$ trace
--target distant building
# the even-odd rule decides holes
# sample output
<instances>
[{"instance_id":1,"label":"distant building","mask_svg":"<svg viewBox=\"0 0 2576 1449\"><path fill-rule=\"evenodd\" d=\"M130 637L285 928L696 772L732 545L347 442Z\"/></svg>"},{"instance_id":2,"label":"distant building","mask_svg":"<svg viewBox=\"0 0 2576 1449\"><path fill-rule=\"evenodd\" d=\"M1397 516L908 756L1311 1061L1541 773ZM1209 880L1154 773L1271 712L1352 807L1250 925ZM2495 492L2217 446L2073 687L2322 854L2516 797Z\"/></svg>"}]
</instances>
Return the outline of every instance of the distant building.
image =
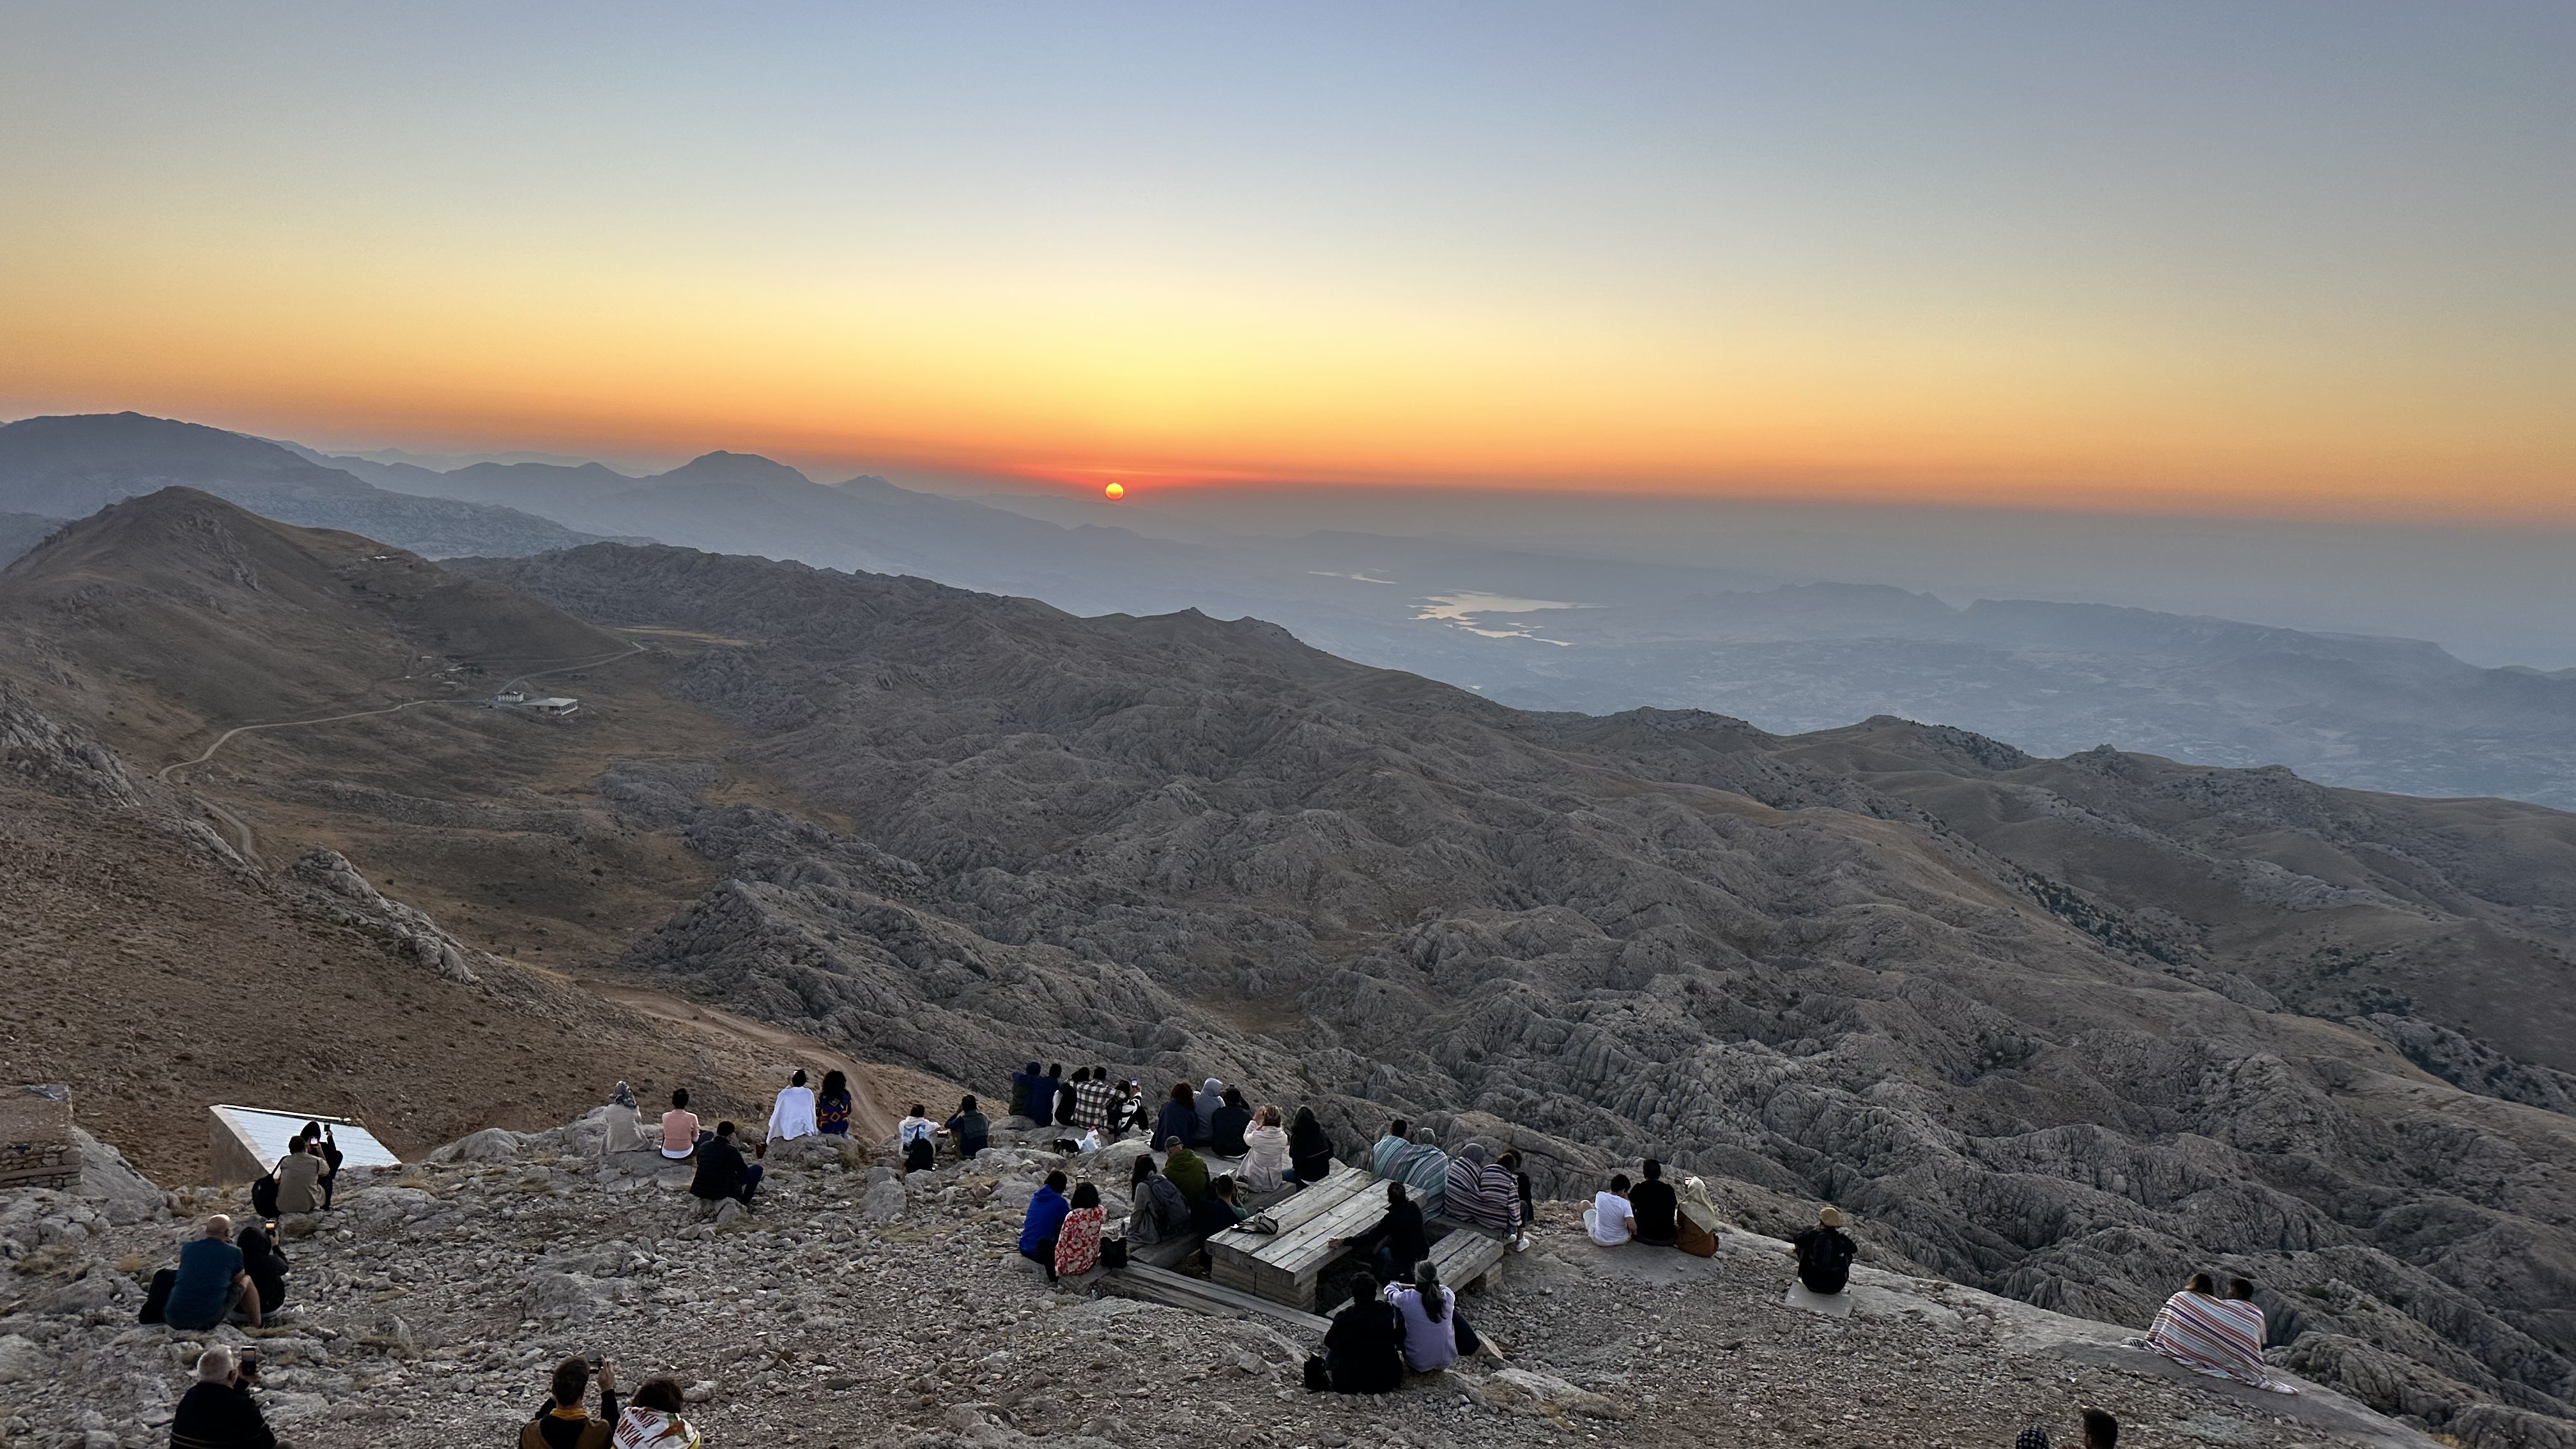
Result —
<instances>
[{"instance_id":1,"label":"distant building","mask_svg":"<svg viewBox=\"0 0 2576 1449\"><path fill-rule=\"evenodd\" d=\"M34 1084L0 1088L0 1189L44 1187L66 1190L76 1187L81 1169L72 1133L72 1118L69 1089L61 1084Z\"/></svg>"},{"instance_id":2,"label":"distant building","mask_svg":"<svg viewBox=\"0 0 2576 1449\"><path fill-rule=\"evenodd\" d=\"M495 694L490 701L493 707L526 711L557 718L567 717L577 712L580 703L574 697L532 697L522 690L510 689Z\"/></svg>"}]
</instances>

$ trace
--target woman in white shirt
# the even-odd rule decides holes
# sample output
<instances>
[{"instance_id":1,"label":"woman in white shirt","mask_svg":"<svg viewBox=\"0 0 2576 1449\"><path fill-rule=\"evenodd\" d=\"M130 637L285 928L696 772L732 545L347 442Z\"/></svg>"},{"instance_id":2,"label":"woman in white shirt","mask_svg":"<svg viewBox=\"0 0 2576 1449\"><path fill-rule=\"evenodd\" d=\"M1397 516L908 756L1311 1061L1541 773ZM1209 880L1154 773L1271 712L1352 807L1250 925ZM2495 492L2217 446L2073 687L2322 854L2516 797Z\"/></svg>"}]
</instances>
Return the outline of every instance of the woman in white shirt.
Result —
<instances>
[{"instance_id":1,"label":"woman in white shirt","mask_svg":"<svg viewBox=\"0 0 2576 1449\"><path fill-rule=\"evenodd\" d=\"M1288 1135L1282 1126L1282 1110L1274 1105L1264 1105L1258 1110L1257 1125L1245 1133L1246 1152L1237 1176L1242 1187L1254 1192L1269 1192L1299 1180L1292 1168Z\"/></svg>"},{"instance_id":2,"label":"woman in white shirt","mask_svg":"<svg viewBox=\"0 0 2576 1449\"><path fill-rule=\"evenodd\" d=\"M1622 1174L1614 1175L1609 1189L1596 1194L1594 1204L1583 1212L1584 1222L1594 1242L1603 1246L1620 1246L1632 1240L1635 1230L1635 1217L1626 1195L1631 1185L1630 1179Z\"/></svg>"},{"instance_id":3,"label":"woman in white shirt","mask_svg":"<svg viewBox=\"0 0 2576 1449\"><path fill-rule=\"evenodd\" d=\"M778 1092L769 1121L767 1135L770 1140L787 1140L810 1135L819 1135L814 1092L807 1086L807 1074L801 1068L793 1073L790 1085Z\"/></svg>"}]
</instances>

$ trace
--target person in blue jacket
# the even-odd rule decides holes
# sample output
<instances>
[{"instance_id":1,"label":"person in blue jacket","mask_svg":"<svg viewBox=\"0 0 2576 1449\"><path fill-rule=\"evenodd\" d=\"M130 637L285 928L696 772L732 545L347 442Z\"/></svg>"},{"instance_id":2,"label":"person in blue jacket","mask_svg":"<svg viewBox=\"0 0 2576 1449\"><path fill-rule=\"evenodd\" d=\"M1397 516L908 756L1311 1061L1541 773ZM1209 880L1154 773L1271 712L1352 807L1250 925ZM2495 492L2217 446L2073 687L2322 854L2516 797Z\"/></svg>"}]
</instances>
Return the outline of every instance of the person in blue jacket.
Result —
<instances>
[{"instance_id":1,"label":"person in blue jacket","mask_svg":"<svg viewBox=\"0 0 2576 1449\"><path fill-rule=\"evenodd\" d=\"M1052 1171L1031 1199L1018 1244L1018 1252L1041 1265L1051 1283L1055 1280L1055 1249L1062 1224L1071 1208L1065 1193L1068 1180L1063 1171Z\"/></svg>"}]
</instances>

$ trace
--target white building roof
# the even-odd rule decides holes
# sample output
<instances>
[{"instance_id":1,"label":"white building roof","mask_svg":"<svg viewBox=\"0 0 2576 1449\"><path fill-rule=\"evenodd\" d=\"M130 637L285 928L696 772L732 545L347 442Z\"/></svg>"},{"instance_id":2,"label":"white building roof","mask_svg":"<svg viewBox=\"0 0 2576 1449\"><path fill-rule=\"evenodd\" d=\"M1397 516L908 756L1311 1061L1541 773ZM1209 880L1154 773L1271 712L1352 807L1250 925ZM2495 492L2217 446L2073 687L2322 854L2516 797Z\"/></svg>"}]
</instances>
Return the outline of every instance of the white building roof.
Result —
<instances>
[{"instance_id":1,"label":"white building roof","mask_svg":"<svg viewBox=\"0 0 2576 1449\"><path fill-rule=\"evenodd\" d=\"M309 1121L318 1121L330 1127L333 1140L343 1154L345 1167L384 1167L401 1165L401 1159L358 1124L324 1114L278 1111L217 1103L209 1109L250 1150L257 1161L267 1165L284 1156L291 1138Z\"/></svg>"}]
</instances>

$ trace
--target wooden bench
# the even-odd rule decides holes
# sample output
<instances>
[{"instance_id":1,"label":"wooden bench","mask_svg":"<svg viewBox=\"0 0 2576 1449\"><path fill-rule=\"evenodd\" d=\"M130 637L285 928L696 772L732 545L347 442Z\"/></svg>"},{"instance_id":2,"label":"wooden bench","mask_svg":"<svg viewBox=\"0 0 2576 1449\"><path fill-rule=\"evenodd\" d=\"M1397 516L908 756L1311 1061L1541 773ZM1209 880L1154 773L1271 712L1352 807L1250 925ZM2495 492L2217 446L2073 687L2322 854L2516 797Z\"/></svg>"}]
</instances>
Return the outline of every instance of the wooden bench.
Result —
<instances>
[{"instance_id":1,"label":"wooden bench","mask_svg":"<svg viewBox=\"0 0 2576 1449\"><path fill-rule=\"evenodd\" d=\"M1130 1261L1164 1269L1177 1269L1202 1249L1206 1241L1205 1235L1192 1232L1148 1245L1130 1244ZM1289 1199L1294 1189L1284 1186L1266 1193L1239 1195L1238 1201L1250 1212L1263 1212L1273 1205Z\"/></svg>"},{"instance_id":2,"label":"wooden bench","mask_svg":"<svg viewBox=\"0 0 2576 1449\"><path fill-rule=\"evenodd\" d=\"M1452 1223L1446 1234L1432 1244L1429 1257L1442 1284L1460 1292L1478 1285L1508 1254L1508 1240L1480 1229Z\"/></svg>"},{"instance_id":3,"label":"wooden bench","mask_svg":"<svg viewBox=\"0 0 2576 1449\"><path fill-rule=\"evenodd\" d=\"M1330 1327L1330 1320L1226 1286L1131 1260L1127 1268L1102 1273L1094 1285L1097 1292L1169 1305L1222 1318L1239 1318L1255 1315L1319 1340Z\"/></svg>"},{"instance_id":4,"label":"wooden bench","mask_svg":"<svg viewBox=\"0 0 2576 1449\"><path fill-rule=\"evenodd\" d=\"M1377 1177L1338 1163L1331 1174L1278 1203L1268 1214L1280 1229L1276 1234L1254 1234L1240 1229L1211 1236L1207 1242L1212 1278L1220 1284L1310 1313L1316 1306L1316 1279L1324 1268L1348 1251L1331 1240L1356 1235L1377 1223L1387 1209Z\"/></svg>"}]
</instances>

